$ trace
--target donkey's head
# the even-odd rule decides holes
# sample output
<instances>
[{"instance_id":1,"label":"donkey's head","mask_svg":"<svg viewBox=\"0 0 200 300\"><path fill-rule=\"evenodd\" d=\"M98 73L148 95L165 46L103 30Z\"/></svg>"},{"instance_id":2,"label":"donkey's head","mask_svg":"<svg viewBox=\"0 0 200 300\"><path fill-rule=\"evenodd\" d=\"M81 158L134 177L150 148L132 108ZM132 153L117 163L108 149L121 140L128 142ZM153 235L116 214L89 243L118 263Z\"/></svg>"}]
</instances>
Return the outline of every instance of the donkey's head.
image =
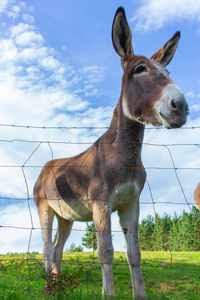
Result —
<instances>
[{"instance_id":1,"label":"donkey's head","mask_svg":"<svg viewBox=\"0 0 200 300\"><path fill-rule=\"evenodd\" d=\"M122 84L122 92L121 96L123 113L128 118L144 124L151 124L155 126L163 125L167 128L177 128L185 124L189 111L187 103L183 94L175 84L169 77L169 72L164 68L171 60L177 47L180 37L180 32L178 32L157 52L149 59L143 56L135 56L132 46L132 36L131 31L126 19L124 10L121 6L117 11L113 22L112 33L113 46L121 58L121 61L124 72Z\"/></svg>"}]
</instances>

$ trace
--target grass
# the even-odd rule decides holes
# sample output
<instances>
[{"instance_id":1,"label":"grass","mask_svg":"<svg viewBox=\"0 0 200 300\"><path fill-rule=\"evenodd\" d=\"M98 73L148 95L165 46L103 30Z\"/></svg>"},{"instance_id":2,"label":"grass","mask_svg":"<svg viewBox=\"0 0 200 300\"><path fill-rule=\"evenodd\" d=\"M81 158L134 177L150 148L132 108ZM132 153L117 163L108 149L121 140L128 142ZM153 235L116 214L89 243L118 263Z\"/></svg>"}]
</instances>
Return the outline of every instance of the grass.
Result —
<instances>
[{"instance_id":1,"label":"grass","mask_svg":"<svg viewBox=\"0 0 200 300\"><path fill-rule=\"evenodd\" d=\"M97 255L90 252L85 252L81 253L74 253L70 254L64 253L63 260L63 275L56 280L56 284L50 279L50 284L54 284L54 294L47 296L44 292L44 288L47 278L42 262L42 254L20 254L0 255L0 299L20 300L23 299L46 299L50 300L55 299L63 300L68 299L100 299L102 281L101 276L101 269L98 263ZM174 252L172 256L172 264L169 252L148 252L142 252L142 270L147 294L150 300L165 299L173 300L177 299L186 300L200 300L200 252ZM118 297L126 296L130 300L132 291L128 265L124 253L116 252L114 257L113 270L115 290ZM93 296L89 294L97 294L97 296Z\"/></svg>"}]
</instances>

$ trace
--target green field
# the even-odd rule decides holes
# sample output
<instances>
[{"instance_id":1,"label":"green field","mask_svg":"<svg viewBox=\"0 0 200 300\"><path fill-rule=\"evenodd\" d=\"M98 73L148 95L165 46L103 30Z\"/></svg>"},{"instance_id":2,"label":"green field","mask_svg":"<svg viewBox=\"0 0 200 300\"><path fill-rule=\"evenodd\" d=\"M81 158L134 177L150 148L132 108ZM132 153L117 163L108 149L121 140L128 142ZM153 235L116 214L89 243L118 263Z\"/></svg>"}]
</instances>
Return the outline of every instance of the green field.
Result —
<instances>
[{"instance_id":1,"label":"green field","mask_svg":"<svg viewBox=\"0 0 200 300\"><path fill-rule=\"evenodd\" d=\"M27 299L101 299L102 297L98 296L101 292L101 272L96 253L86 252L80 253L64 253L63 260L63 275L54 283L50 279L50 284L54 285L54 294L47 296L44 292L44 287L47 279L42 262L42 255L38 254L20 254L0 255L0 299ZM200 299L200 252L172 252L172 260L169 252L150 252L144 251L142 254L142 268L146 289L149 299L178 299L183 300L187 299L194 300ZM114 259L113 268L115 290L119 300L123 295L125 299L131 299L131 285L127 261L124 253L117 252Z\"/></svg>"}]
</instances>

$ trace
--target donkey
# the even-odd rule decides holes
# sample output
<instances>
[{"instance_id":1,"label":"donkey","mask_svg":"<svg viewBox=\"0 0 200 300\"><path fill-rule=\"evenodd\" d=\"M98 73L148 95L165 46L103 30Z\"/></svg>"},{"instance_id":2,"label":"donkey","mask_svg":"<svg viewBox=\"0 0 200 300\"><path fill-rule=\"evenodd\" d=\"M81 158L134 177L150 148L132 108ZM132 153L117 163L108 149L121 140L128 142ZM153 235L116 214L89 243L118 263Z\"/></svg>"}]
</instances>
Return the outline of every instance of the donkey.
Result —
<instances>
[{"instance_id":1,"label":"donkey","mask_svg":"<svg viewBox=\"0 0 200 300\"><path fill-rule=\"evenodd\" d=\"M115 296L112 272L113 252L111 226L111 215L112 211L118 211L121 226L124 234L127 250L127 255L133 289L133 297L145 299L146 295L140 265L141 258L138 237L139 197L144 185L146 176L141 159L141 153L145 124L151 124L155 126L163 125L167 128L177 128L185 124L188 113L188 106L183 94L170 78L165 66L171 61L178 44L181 32L176 33L164 46L149 59L143 56L136 56L132 48L132 36L124 10L121 6L116 12L112 28L112 39L114 48L120 57L123 73L121 95L115 109L111 123L107 131L90 147L84 152L74 157L52 160L44 166L34 188L34 199L38 209L44 243L43 258L46 270L50 274L61 274L61 262L64 245L71 231L74 221L93 221L97 235L98 255L102 270L103 283L102 294L109 296ZM58 228L54 242L52 242L52 225L55 214L58 220Z\"/></svg>"},{"instance_id":2,"label":"donkey","mask_svg":"<svg viewBox=\"0 0 200 300\"><path fill-rule=\"evenodd\" d=\"M199 182L194 192L194 201L195 201L198 208L200 211L200 182Z\"/></svg>"}]
</instances>

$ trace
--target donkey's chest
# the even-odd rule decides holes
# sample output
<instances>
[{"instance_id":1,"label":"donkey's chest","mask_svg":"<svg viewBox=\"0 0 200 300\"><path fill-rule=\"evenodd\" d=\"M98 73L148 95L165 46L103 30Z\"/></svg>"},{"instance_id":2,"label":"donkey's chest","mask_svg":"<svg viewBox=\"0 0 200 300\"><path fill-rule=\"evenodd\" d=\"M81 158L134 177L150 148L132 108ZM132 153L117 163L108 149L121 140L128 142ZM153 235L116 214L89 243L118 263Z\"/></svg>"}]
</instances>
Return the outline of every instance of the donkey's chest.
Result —
<instances>
[{"instance_id":1,"label":"donkey's chest","mask_svg":"<svg viewBox=\"0 0 200 300\"><path fill-rule=\"evenodd\" d=\"M141 188L139 184L135 181L128 181L128 182L116 185L113 190L109 200L112 206L112 211L123 209L123 207L127 205L129 203L137 200L141 192Z\"/></svg>"}]
</instances>

